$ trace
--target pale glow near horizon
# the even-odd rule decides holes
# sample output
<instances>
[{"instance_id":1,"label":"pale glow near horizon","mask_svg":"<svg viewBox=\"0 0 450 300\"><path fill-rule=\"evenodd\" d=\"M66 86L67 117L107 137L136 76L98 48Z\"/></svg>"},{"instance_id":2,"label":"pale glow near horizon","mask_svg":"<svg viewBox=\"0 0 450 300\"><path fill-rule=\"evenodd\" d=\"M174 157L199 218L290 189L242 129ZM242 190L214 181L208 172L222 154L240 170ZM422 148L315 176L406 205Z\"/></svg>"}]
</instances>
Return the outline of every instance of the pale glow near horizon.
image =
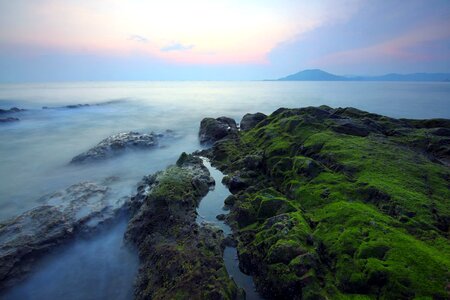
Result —
<instances>
[{"instance_id":1,"label":"pale glow near horizon","mask_svg":"<svg viewBox=\"0 0 450 300\"><path fill-rule=\"evenodd\" d=\"M13 4L3 3L2 6L10 7L11 11L0 22L1 27L11 29L0 31L0 42L50 48L72 52L85 52L101 54L126 55L134 54L145 55L178 63L215 64L238 63L266 63L268 53L279 44L288 41L325 23L338 22L351 14L357 5L358 0L350 1L352 5L333 5L334 1L233 1L229 0L215 1L198 0L188 1L175 0L161 1L127 1L107 0L77 1L71 0L65 1L43 0L29 1L17 0Z\"/></svg>"}]
</instances>

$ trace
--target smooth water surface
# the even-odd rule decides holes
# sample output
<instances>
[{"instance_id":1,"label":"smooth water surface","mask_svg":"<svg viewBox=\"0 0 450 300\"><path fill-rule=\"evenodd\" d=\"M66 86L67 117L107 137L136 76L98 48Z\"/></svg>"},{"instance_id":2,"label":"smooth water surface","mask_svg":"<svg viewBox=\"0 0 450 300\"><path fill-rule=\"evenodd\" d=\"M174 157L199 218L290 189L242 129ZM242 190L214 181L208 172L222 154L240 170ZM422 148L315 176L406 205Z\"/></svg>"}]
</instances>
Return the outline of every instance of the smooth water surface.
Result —
<instances>
[{"instance_id":1,"label":"smooth water surface","mask_svg":"<svg viewBox=\"0 0 450 300\"><path fill-rule=\"evenodd\" d=\"M13 216L39 204L37 200L42 195L81 181L90 180L99 181L108 176L120 176L124 194L134 191L134 185L142 176L163 168L168 164L173 163L182 151L190 152L198 148L197 133L202 117L227 115L239 121L245 113L258 111L269 113L280 107L300 107L312 105L350 106L390 116L411 118L450 117L450 83L366 82L87 82L83 83L17 84L0 84L0 108L8 108L12 106L29 109L28 111L11 115L20 118L20 122L0 125L0 220ZM111 134L131 130L144 132L149 131L163 131L167 129L175 130L181 138L165 144L165 148L150 151L130 153L104 163L87 165L79 167L69 166L68 162L76 155L87 150ZM104 104L73 109L42 109L43 106L56 107L79 103Z\"/></svg>"},{"instance_id":2,"label":"smooth water surface","mask_svg":"<svg viewBox=\"0 0 450 300\"><path fill-rule=\"evenodd\" d=\"M224 234L227 235L231 233L231 228L223 221L217 220L216 215L226 213L223 208L225 198L231 194L222 182L224 175L218 170L211 165L207 158L202 158L204 164L208 169L215 182L214 190L209 191L207 195L202 199L197 210L198 215L197 222L201 224L205 223L213 225L223 230ZM233 278L238 287L244 289L247 300L257 300L262 298L257 292L252 277L243 273L239 268L239 263L237 253L237 249L234 247L225 247L223 257L225 266L229 275Z\"/></svg>"}]
</instances>

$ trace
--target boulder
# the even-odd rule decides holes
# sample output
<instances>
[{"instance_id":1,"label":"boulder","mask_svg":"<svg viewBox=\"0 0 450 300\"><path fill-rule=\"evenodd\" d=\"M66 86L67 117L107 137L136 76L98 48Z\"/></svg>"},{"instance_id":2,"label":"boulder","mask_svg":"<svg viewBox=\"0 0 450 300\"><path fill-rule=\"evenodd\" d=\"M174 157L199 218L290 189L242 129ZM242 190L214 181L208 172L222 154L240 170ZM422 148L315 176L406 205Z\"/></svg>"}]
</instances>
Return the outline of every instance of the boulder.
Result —
<instances>
[{"instance_id":1,"label":"boulder","mask_svg":"<svg viewBox=\"0 0 450 300\"><path fill-rule=\"evenodd\" d=\"M108 187L91 182L83 182L49 195L42 197L39 201L45 203L16 217L0 223L0 289L7 287L22 279L33 267L36 260L56 246L61 244L78 232L90 233L100 224L113 220L126 202L125 198L111 200Z\"/></svg>"},{"instance_id":2,"label":"boulder","mask_svg":"<svg viewBox=\"0 0 450 300\"><path fill-rule=\"evenodd\" d=\"M103 140L95 146L87 151L76 156L71 160L71 164L76 164L94 161L103 160L121 153L128 149L149 149L157 147L159 144L159 139L163 137L172 136L172 132L168 130L163 134L150 133L126 132L113 135Z\"/></svg>"},{"instance_id":3,"label":"boulder","mask_svg":"<svg viewBox=\"0 0 450 300\"><path fill-rule=\"evenodd\" d=\"M240 129L246 131L244 130L249 130L255 127L258 123L262 121L267 117L265 114L258 112L253 114L248 113L244 115L240 123Z\"/></svg>"},{"instance_id":4,"label":"boulder","mask_svg":"<svg viewBox=\"0 0 450 300\"><path fill-rule=\"evenodd\" d=\"M226 117L215 118L205 118L201 121L199 133L200 144L211 144L228 136L237 133L237 127L236 123L233 119Z\"/></svg>"},{"instance_id":5,"label":"boulder","mask_svg":"<svg viewBox=\"0 0 450 300\"><path fill-rule=\"evenodd\" d=\"M246 189L249 185L249 181L243 178L239 175L234 175L230 177L226 176L224 177L222 182L227 186L232 194L235 194L242 190Z\"/></svg>"}]
</instances>

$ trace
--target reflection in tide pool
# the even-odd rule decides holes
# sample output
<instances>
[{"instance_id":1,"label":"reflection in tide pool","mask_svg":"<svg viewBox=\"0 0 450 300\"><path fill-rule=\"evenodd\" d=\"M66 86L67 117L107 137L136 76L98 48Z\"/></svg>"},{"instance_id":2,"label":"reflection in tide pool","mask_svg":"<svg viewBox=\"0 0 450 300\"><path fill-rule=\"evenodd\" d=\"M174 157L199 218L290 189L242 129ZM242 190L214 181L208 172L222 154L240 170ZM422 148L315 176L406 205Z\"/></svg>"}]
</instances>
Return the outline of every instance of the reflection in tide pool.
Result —
<instances>
[{"instance_id":1,"label":"reflection in tide pool","mask_svg":"<svg viewBox=\"0 0 450 300\"><path fill-rule=\"evenodd\" d=\"M223 209L225 198L231 194L222 182L224 175L218 170L211 165L207 158L202 158L204 164L208 169L215 182L214 189L209 191L207 195L202 199L197 210L198 213L197 222L201 224L206 223L211 224L223 230L224 234L227 235L231 233L231 228L223 221L217 220L216 216L225 212ZM237 249L233 247L225 247L223 259L228 273L234 280L239 288L241 288L245 290L247 300L257 300L262 298L256 291L252 276L244 274L239 268L239 263L237 255Z\"/></svg>"}]
</instances>

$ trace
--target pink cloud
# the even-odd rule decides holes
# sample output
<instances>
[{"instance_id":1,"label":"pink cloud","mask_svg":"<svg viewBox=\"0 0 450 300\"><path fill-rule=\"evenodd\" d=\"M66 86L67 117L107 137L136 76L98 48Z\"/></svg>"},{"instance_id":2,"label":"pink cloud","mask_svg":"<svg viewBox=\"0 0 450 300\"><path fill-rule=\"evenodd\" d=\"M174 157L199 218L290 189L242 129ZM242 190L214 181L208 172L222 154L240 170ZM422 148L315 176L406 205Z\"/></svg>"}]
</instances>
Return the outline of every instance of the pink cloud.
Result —
<instances>
[{"instance_id":1,"label":"pink cloud","mask_svg":"<svg viewBox=\"0 0 450 300\"><path fill-rule=\"evenodd\" d=\"M333 53L312 61L313 65L327 66L342 65L366 63L370 62L374 63L389 60L398 60L415 62L420 61L429 61L442 59L442 55L436 54L431 51L415 51L415 49L420 48L426 49L430 43L450 38L450 20L446 20L448 21L426 24L422 24L404 34L392 39L366 47L354 49Z\"/></svg>"}]
</instances>

